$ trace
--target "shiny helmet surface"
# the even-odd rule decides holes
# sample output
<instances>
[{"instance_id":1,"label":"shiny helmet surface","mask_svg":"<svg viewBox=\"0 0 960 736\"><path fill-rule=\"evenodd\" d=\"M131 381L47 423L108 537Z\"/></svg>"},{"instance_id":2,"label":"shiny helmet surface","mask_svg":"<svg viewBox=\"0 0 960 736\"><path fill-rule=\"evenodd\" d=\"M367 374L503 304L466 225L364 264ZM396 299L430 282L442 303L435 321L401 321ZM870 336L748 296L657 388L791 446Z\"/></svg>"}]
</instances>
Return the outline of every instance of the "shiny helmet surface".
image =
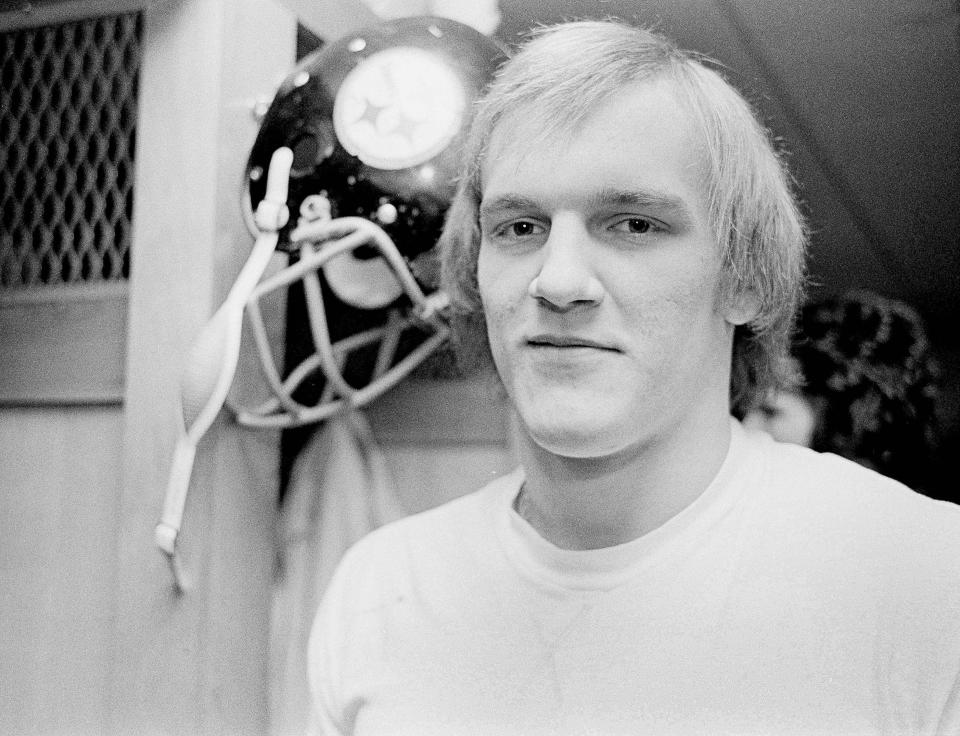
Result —
<instances>
[{"instance_id":1,"label":"shiny helmet surface","mask_svg":"<svg viewBox=\"0 0 960 736\"><path fill-rule=\"evenodd\" d=\"M274 151L286 147L293 152L287 191L288 223L280 230L277 247L292 254L289 268L260 285L249 305L255 328L259 317L255 299L273 288L290 288L295 311L303 287L301 319L288 324L287 370L284 379L261 343L261 358L275 397L258 408L239 411L240 421L251 425L292 426L319 421L347 406L362 406L421 364L446 338L443 295L437 291L438 264L435 251L460 165L460 147L468 127L470 109L506 55L497 43L464 24L434 16L389 20L337 40L304 58L283 81L265 115L247 164L245 207L252 214L265 197L268 167Z\"/></svg>"}]
</instances>

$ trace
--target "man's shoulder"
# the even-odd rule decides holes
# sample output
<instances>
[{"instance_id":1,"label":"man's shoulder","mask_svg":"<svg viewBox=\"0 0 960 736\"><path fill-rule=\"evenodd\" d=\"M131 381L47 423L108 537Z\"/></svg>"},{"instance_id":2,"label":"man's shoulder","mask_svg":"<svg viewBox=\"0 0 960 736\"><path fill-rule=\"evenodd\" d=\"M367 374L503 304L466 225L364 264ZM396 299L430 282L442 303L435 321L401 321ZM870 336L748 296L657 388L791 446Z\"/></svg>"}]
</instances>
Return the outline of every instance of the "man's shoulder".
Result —
<instances>
[{"instance_id":1,"label":"man's shoulder","mask_svg":"<svg viewBox=\"0 0 960 736\"><path fill-rule=\"evenodd\" d=\"M956 568L960 553L960 505L924 496L897 481L848 459L834 454L817 452L804 447L776 442L768 439L761 440L766 464L762 493L769 494L770 502L782 508L783 513L816 525L825 533L832 531L845 536L852 542L858 538L866 544L880 543L886 549L893 550L898 544L903 551L924 547L929 552L934 546L953 553L949 561Z\"/></svg>"},{"instance_id":2,"label":"man's shoulder","mask_svg":"<svg viewBox=\"0 0 960 736\"><path fill-rule=\"evenodd\" d=\"M761 440L763 471L752 494L746 523L757 553L753 561L765 571L775 570L801 584L814 600L842 602L852 610L874 611L905 637L928 636L946 626L953 632L960 615L960 506L926 497L893 480L840 456L816 452L802 447Z\"/></svg>"},{"instance_id":3,"label":"man's shoulder","mask_svg":"<svg viewBox=\"0 0 960 736\"><path fill-rule=\"evenodd\" d=\"M900 482L844 457L835 454L819 452L801 446L773 441L767 437L755 439L763 447L767 460L768 476L783 482L787 487L806 494L821 495L833 501L857 504L869 504L875 507L890 505L897 507L913 507L921 511L937 511L960 520L960 506L932 499L917 492Z\"/></svg>"}]
</instances>

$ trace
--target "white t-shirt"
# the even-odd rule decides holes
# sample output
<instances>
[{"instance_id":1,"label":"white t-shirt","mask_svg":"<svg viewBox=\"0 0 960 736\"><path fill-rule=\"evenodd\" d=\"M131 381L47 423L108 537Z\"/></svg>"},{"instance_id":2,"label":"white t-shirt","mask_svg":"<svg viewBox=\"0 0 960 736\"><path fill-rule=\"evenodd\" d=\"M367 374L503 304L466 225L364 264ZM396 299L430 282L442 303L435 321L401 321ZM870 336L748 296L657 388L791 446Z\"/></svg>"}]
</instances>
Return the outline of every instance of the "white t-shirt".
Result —
<instances>
[{"instance_id":1,"label":"white t-shirt","mask_svg":"<svg viewBox=\"0 0 960 736\"><path fill-rule=\"evenodd\" d=\"M361 734L766 734L960 734L960 506L930 500L851 462L745 432L735 421L730 451L715 480L694 503L659 528L627 544L591 551L565 551L547 542L511 508L523 477L520 469L471 495L372 532L347 553L325 596L310 639L309 674L321 732Z\"/></svg>"}]
</instances>

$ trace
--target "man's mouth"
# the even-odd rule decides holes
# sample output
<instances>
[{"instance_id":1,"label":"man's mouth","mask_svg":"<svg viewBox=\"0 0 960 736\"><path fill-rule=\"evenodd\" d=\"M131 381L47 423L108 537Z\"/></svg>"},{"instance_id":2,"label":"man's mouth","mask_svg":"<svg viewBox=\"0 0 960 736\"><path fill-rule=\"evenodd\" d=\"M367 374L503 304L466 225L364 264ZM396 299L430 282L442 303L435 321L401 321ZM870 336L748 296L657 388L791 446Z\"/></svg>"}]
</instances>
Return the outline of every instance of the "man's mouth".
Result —
<instances>
[{"instance_id":1,"label":"man's mouth","mask_svg":"<svg viewBox=\"0 0 960 736\"><path fill-rule=\"evenodd\" d=\"M578 335L544 333L531 336L527 340L528 345L535 347L558 348L588 348L607 351L620 352L618 348L609 343Z\"/></svg>"}]
</instances>

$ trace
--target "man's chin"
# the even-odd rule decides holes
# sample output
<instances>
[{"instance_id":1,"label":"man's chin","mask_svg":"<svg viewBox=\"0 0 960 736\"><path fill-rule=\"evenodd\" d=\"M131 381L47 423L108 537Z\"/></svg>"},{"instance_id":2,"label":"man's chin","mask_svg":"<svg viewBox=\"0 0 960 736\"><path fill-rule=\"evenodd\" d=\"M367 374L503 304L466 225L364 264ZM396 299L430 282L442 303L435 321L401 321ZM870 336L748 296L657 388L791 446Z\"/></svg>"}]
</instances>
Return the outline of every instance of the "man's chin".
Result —
<instances>
[{"instance_id":1,"label":"man's chin","mask_svg":"<svg viewBox=\"0 0 960 736\"><path fill-rule=\"evenodd\" d=\"M533 442L545 451L558 456L579 459L606 457L614 454L622 449L626 438L622 432L617 432L608 427L599 426L596 422L584 421L578 422L575 418L569 417L563 421L525 423L527 430Z\"/></svg>"}]
</instances>

